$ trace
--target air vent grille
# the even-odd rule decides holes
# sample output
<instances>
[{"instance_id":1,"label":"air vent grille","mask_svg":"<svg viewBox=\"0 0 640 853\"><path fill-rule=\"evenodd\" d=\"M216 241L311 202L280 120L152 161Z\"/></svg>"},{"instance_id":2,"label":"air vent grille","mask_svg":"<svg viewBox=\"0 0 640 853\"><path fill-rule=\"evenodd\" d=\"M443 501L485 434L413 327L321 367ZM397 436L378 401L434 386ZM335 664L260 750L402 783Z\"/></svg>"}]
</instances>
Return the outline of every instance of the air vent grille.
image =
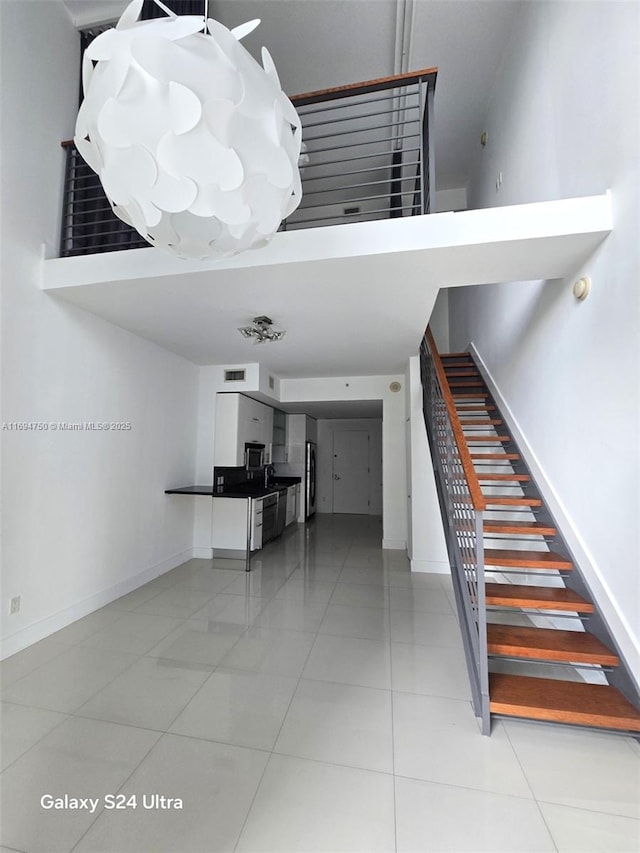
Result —
<instances>
[{"instance_id":1,"label":"air vent grille","mask_svg":"<svg viewBox=\"0 0 640 853\"><path fill-rule=\"evenodd\" d=\"M224 382L235 382L244 381L246 377L246 371L243 369L239 370L224 370Z\"/></svg>"}]
</instances>

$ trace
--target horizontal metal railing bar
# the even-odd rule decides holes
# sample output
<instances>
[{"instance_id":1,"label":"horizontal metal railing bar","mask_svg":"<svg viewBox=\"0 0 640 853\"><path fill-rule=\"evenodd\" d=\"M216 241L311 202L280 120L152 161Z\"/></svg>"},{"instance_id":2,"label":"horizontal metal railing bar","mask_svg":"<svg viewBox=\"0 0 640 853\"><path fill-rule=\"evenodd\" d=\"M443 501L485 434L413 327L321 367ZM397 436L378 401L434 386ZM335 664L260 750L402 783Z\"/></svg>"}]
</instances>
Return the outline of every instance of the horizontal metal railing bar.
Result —
<instances>
[{"instance_id":1,"label":"horizontal metal railing bar","mask_svg":"<svg viewBox=\"0 0 640 853\"><path fill-rule=\"evenodd\" d=\"M77 188L68 190L67 195L67 200L69 204L79 203L99 201L103 201L105 205L111 206L102 187L99 182L94 186L90 186L85 189Z\"/></svg>"},{"instance_id":2,"label":"horizontal metal railing bar","mask_svg":"<svg viewBox=\"0 0 640 853\"><path fill-rule=\"evenodd\" d=\"M306 197L313 195L325 193L334 193L341 192L348 189L360 189L365 187L383 184L397 183L410 181L414 183L415 177L408 177L406 178L389 178L377 181L362 182L358 184L354 184L319 190L308 190L304 193Z\"/></svg>"},{"instance_id":3,"label":"horizontal metal railing bar","mask_svg":"<svg viewBox=\"0 0 640 853\"><path fill-rule=\"evenodd\" d=\"M75 235L75 239L82 239L99 237L104 236L114 236L114 230L107 230L105 231L101 231L89 234L79 235ZM137 235L137 238L145 242L136 230L122 222L122 230L115 233L128 233L130 232Z\"/></svg>"},{"instance_id":4,"label":"horizontal metal railing bar","mask_svg":"<svg viewBox=\"0 0 640 853\"><path fill-rule=\"evenodd\" d=\"M430 83L435 87L438 71L437 67L430 67L411 72L365 81L327 89L290 96L292 103L302 106L309 104L353 96L393 88L401 88L426 82Z\"/></svg>"},{"instance_id":5,"label":"horizontal metal railing bar","mask_svg":"<svg viewBox=\"0 0 640 853\"><path fill-rule=\"evenodd\" d=\"M389 109L359 114L355 116L347 116L339 118L330 118L326 121L322 121L310 123L303 123L303 132L311 128L324 126L330 123L336 123L348 121L356 121L366 118L388 115L394 112L420 109L420 103L416 104L407 104ZM409 94L397 96L406 98L415 96L413 93L407 93ZM303 115L309 115L312 113L303 113ZM418 119L414 119L416 122Z\"/></svg>"},{"instance_id":6,"label":"horizontal metal railing bar","mask_svg":"<svg viewBox=\"0 0 640 853\"><path fill-rule=\"evenodd\" d=\"M393 152L388 150L389 151L377 152L370 154L358 155L354 157L347 157L337 160L329 160L315 163L311 162L305 166L305 170L316 167L352 162L359 160L375 158L387 157ZM403 148L403 151L407 153L421 151L421 147L414 147L410 148ZM378 168L391 168L393 164L389 163ZM344 173L348 174L352 173Z\"/></svg>"},{"instance_id":7,"label":"horizontal metal railing bar","mask_svg":"<svg viewBox=\"0 0 640 853\"><path fill-rule=\"evenodd\" d=\"M81 216L94 216L100 213L105 213L113 210L112 206L108 202L103 196L102 200L106 202L104 204L93 208L92 210L79 212L74 210L73 215L74 219ZM98 201L102 199L98 196L94 199L83 199L82 202L94 201Z\"/></svg>"},{"instance_id":8,"label":"horizontal metal railing bar","mask_svg":"<svg viewBox=\"0 0 640 853\"><path fill-rule=\"evenodd\" d=\"M306 136L303 129L303 138L306 144L321 139L332 138L340 136L350 135L385 130L390 130L396 127L404 127L411 124L418 124L418 120L408 121L392 122L388 124L359 128L355 127L348 130L334 132L326 134L321 134L313 136ZM420 136L420 129L418 125L418 131L410 136ZM406 138L406 136L401 137L393 137L394 141L399 138Z\"/></svg>"},{"instance_id":9,"label":"horizontal metal railing bar","mask_svg":"<svg viewBox=\"0 0 640 853\"><path fill-rule=\"evenodd\" d=\"M329 151L348 149L365 146L370 146L378 144L385 144L390 142L395 143L401 140L419 138L420 132L394 137L385 137L375 140L368 140L361 142L355 142L343 145L329 146L321 148L309 148L307 153L310 155L323 153ZM389 154L388 150L383 152L377 152L380 154Z\"/></svg>"},{"instance_id":10,"label":"horizontal metal railing bar","mask_svg":"<svg viewBox=\"0 0 640 853\"><path fill-rule=\"evenodd\" d=\"M125 222L116 218L111 219L105 219L97 220L87 225L81 226L74 225L64 226L68 234L68 239L81 239L93 236L99 233L113 233L113 231L101 232L97 232L90 230L97 226L109 225L123 229L128 228L135 230Z\"/></svg>"},{"instance_id":11,"label":"horizontal metal railing bar","mask_svg":"<svg viewBox=\"0 0 640 853\"><path fill-rule=\"evenodd\" d=\"M88 254L100 254L110 252L127 251L129 250L150 247L149 244L138 245L134 243L124 245L122 244L102 244L97 247L92 247L90 252L84 249L75 249L63 252L61 256L64 257L80 257L85 256Z\"/></svg>"},{"instance_id":12,"label":"horizontal metal railing bar","mask_svg":"<svg viewBox=\"0 0 640 853\"><path fill-rule=\"evenodd\" d=\"M88 172L84 175L72 175L69 180L69 184L72 188L76 184L80 182L86 183L88 181L92 181L98 185L100 181L98 175L92 172Z\"/></svg>"},{"instance_id":13,"label":"horizontal metal railing bar","mask_svg":"<svg viewBox=\"0 0 640 853\"><path fill-rule=\"evenodd\" d=\"M346 172L338 172L327 175L320 175L313 177L307 177L306 174L303 178L303 189L311 181L320 181L332 178L337 178L346 177L351 175L362 174L370 172L379 172L383 170L391 170L394 164L388 163L389 164L369 167L362 169L357 169ZM401 167L418 165L419 161L410 161L410 162L398 164ZM352 160L365 159L365 157L358 157L356 158L351 158ZM315 165L331 165L331 163L324 163L322 164L312 164ZM349 162L347 161L335 161L336 163L341 162ZM375 157L381 156L376 153ZM418 151L420 149L409 149Z\"/></svg>"},{"instance_id":14,"label":"horizontal metal railing bar","mask_svg":"<svg viewBox=\"0 0 640 853\"><path fill-rule=\"evenodd\" d=\"M349 206L359 202L402 196L408 194L398 190L397 192L350 198L336 202L334 203ZM317 208L324 208L328 206L328 201L320 204L308 205L300 206L297 210L302 211L311 210Z\"/></svg>"},{"instance_id":15,"label":"horizontal metal railing bar","mask_svg":"<svg viewBox=\"0 0 640 853\"><path fill-rule=\"evenodd\" d=\"M390 210L389 206L384 208L369 211L362 211L354 214L340 213L335 213L322 217L314 217L302 220L294 219L291 216L287 221L288 225L299 225L304 223L324 221L328 219L340 219L346 216L368 216L377 213L384 213L389 214ZM414 204L393 208L394 211L403 210L410 210L414 209Z\"/></svg>"},{"instance_id":16,"label":"horizontal metal railing bar","mask_svg":"<svg viewBox=\"0 0 640 853\"><path fill-rule=\"evenodd\" d=\"M343 110L351 108L357 105L375 104L393 100L400 100L401 98L412 97L417 94L417 90L408 90L400 93L388 96L377 97L365 99L366 98L359 98L348 103L337 103L323 106L317 109L303 111L296 107L304 128L304 117L311 115L316 115L341 109ZM399 106L393 106L390 111L402 108Z\"/></svg>"}]
</instances>

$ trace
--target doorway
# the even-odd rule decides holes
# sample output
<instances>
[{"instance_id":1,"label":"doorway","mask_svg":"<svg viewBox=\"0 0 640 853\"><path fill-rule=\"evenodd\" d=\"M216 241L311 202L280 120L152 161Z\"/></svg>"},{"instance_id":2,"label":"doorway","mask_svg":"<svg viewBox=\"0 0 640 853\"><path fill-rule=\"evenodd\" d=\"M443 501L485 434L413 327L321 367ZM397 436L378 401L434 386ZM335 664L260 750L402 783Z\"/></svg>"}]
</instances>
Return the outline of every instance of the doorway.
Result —
<instances>
[{"instance_id":1,"label":"doorway","mask_svg":"<svg viewBox=\"0 0 640 853\"><path fill-rule=\"evenodd\" d=\"M368 432L363 430L335 430L333 436L333 512L337 514L368 514L370 505L370 451L370 437Z\"/></svg>"}]
</instances>

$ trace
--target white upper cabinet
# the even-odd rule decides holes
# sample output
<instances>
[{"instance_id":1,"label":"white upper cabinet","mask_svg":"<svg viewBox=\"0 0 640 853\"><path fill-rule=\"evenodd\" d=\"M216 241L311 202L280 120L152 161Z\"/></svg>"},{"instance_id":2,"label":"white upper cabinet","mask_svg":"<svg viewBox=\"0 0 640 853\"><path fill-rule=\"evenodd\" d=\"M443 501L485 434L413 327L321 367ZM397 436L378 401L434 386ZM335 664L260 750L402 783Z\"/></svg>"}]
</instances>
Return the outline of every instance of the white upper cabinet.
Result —
<instances>
[{"instance_id":1,"label":"white upper cabinet","mask_svg":"<svg viewBox=\"0 0 640 853\"><path fill-rule=\"evenodd\" d=\"M214 466L236 467L244 464L244 439L241 445L239 441L240 435L240 423L239 418L240 410L239 401L244 398L237 394L219 393L216 397L215 431L214 438Z\"/></svg>"},{"instance_id":2,"label":"white upper cabinet","mask_svg":"<svg viewBox=\"0 0 640 853\"><path fill-rule=\"evenodd\" d=\"M230 393L218 393L216 401L216 410L214 444L214 465L236 467L245 465L244 452L246 443L265 444L265 463L271 462L271 449L273 430L273 409L269 406L240 394Z\"/></svg>"}]
</instances>

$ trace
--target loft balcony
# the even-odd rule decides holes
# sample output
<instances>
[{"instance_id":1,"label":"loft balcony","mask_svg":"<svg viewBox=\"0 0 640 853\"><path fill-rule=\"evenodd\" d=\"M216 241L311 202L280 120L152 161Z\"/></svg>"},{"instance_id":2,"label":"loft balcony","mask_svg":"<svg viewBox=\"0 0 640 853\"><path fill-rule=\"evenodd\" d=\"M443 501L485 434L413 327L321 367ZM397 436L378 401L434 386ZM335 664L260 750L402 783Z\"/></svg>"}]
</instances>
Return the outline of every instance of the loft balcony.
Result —
<instances>
[{"instance_id":1,"label":"loft balcony","mask_svg":"<svg viewBox=\"0 0 640 853\"><path fill-rule=\"evenodd\" d=\"M346 223L352 223L428 214L434 211L435 171L433 144L433 110L437 68L428 69L291 97L301 119L304 151L301 169L303 196L301 205L280 227L285 231ZM71 140L63 143L67 156L60 250L60 257L66 257L141 248L149 245L137 232L115 216L98 177L82 159Z\"/></svg>"},{"instance_id":2,"label":"loft balcony","mask_svg":"<svg viewBox=\"0 0 640 853\"><path fill-rule=\"evenodd\" d=\"M293 98L301 117L309 162L303 167L303 202L266 247L225 258L182 259L154 249L113 214L96 175L84 164L70 142L60 257L43 261L43 290L199 364L246 362L236 328L252 315L247 306L259 306L280 322L283 317L305 343L305 364L290 361L287 345L269 353L273 369L283 377L302 370L341 376L345 362L361 375L400 373L419 343L441 288L543 279L562 279L574 274L612 230L611 194L449 213L434 213L435 167L433 152L433 109L436 69L429 69ZM372 329L365 317L385 317L383 328ZM385 335L385 348L370 345L376 334ZM318 330L332 329L332 347Z\"/></svg>"}]
</instances>

